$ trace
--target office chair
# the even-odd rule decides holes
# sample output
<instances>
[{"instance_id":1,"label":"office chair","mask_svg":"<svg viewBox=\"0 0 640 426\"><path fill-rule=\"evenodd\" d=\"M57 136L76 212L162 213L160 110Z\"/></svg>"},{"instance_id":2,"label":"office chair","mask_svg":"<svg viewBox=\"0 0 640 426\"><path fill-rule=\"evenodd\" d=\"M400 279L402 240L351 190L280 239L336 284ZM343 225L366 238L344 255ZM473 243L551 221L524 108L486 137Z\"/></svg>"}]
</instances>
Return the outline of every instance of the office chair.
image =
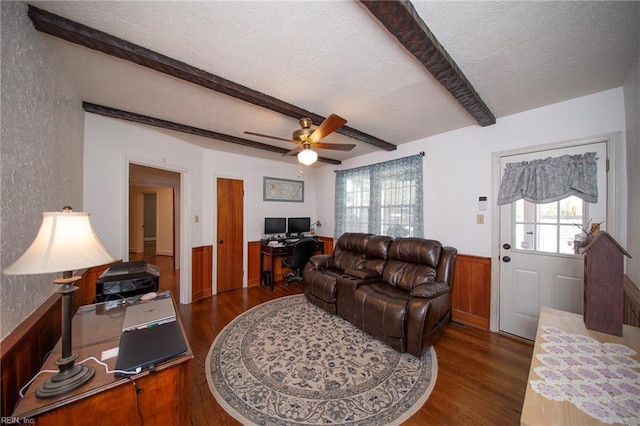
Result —
<instances>
[{"instance_id":1,"label":"office chair","mask_svg":"<svg viewBox=\"0 0 640 426\"><path fill-rule=\"evenodd\" d=\"M289 283L302 281L302 276L301 274L302 270L313 254L317 242L311 238L302 238L294 244L292 255L283 259L281 267L282 265L283 271L285 268L291 270L284 278L285 287L289 285Z\"/></svg>"}]
</instances>

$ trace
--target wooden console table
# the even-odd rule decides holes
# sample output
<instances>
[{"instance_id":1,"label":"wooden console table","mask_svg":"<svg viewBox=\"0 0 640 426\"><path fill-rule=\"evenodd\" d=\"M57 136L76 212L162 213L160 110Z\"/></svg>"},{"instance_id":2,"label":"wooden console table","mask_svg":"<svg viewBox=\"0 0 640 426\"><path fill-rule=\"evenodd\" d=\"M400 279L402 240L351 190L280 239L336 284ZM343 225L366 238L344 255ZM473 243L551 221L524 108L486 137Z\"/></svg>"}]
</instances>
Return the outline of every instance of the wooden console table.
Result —
<instances>
[{"instance_id":1,"label":"wooden console table","mask_svg":"<svg viewBox=\"0 0 640 426\"><path fill-rule=\"evenodd\" d=\"M603 424L602 422L583 411L573 403L566 400L555 400L547 398L533 389L532 382L540 383L544 379L535 372L536 368L544 368L545 364L540 360L539 355L544 354L542 358L557 363L564 353L571 360L573 350L588 354L590 352L581 350L581 340L595 342L593 353L598 352L599 348L605 344L621 345L635 351L635 355L627 355L630 360L640 363L640 328L624 325L622 337L586 329L582 315L557 310L543 307L540 316L521 418L521 425L582 425ZM543 338L543 334L548 336L554 332L558 334L560 343L566 334L578 337L563 347L561 342L557 348L557 352L548 345L544 346L556 354L550 354L541 346L549 342ZM635 401L636 396L626 392L616 398L609 397L606 392L600 392L599 398L614 400L618 403L631 398ZM598 379L590 383L584 383L585 387L591 386L596 395L600 390L607 390L607 381L603 381L604 386L599 386ZM636 365L625 367L640 374L640 369ZM572 358L589 359L588 355L584 357L577 355ZM631 378L626 385L636 386ZM553 369L547 369L550 375L554 374ZM558 375L564 374L560 366ZM613 367L609 363L603 367ZM564 371L570 370L564 367ZM561 363L556 365L565 365Z\"/></svg>"},{"instance_id":2,"label":"wooden console table","mask_svg":"<svg viewBox=\"0 0 640 426\"><path fill-rule=\"evenodd\" d=\"M88 383L66 395L50 399L37 399L34 391L52 374L42 373L28 388L24 397L17 404L13 416L22 419L34 419L34 423L40 425L61 425L142 424L184 425L189 423L189 362L193 357L176 307L177 318L187 346L186 353L158 365L153 373L146 371L128 378L115 378L113 374L108 374L103 366L90 359L82 364L95 367L95 375ZM115 308L105 312L104 304L80 306L72 321L72 353L78 353L77 363L89 357L101 358L101 352L118 347L126 307ZM53 362L61 356L60 340L45 361L42 370L58 370ZM104 361L112 372L115 368L117 356Z\"/></svg>"}]
</instances>

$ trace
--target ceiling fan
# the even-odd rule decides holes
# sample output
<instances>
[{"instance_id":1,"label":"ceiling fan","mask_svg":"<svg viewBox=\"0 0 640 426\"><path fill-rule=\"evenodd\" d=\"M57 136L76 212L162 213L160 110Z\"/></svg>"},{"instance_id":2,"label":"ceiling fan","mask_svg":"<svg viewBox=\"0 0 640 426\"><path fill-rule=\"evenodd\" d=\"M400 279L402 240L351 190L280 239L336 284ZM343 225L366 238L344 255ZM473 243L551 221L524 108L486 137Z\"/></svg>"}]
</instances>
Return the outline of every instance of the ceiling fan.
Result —
<instances>
[{"instance_id":1,"label":"ceiling fan","mask_svg":"<svg viewBox=\"0 0 640 426\"><path fill-rule=\"evenodd\" d=\"M347 151L351 150L357 145L353 144L338 144L320 143L322 139L338 129L348 121L335 114L331 114L315 129L311 129L312 121L310 117L304 117L299 120L301 128L294 131L291 139L282 138L253 132L245 131L246 134L274 139L284 141L296 143L299 146L282 155L287 156L297 155L298 160L303 164L310 165L314 163L318 157L317 153L311 148Z\"/></svg>"}]
</instances>

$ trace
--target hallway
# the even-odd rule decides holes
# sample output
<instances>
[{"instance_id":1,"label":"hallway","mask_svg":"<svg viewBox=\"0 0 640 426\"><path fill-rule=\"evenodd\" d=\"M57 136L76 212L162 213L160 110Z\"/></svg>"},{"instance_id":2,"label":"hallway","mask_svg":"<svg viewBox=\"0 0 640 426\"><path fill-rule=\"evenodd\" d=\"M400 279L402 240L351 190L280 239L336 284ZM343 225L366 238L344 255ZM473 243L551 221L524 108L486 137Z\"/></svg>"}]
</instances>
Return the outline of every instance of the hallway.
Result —
<instances>
[{"instance_id":1,"label":"hallway","mask_svg":"<svg viewBox=\"0 0 640 426\"><path fill-rule=\"evenodd\" d=\"M136 261L143 260L150 264L157 266L160 273L160 284L159 291L170 290L175 301L179 302L180 286L180 272L178 269L174 269L174 257L172 256L156 255L156 245L155 241L146 241L144 244L144 253L130 253L130 261Z\"/></svg>"}]
</instances>

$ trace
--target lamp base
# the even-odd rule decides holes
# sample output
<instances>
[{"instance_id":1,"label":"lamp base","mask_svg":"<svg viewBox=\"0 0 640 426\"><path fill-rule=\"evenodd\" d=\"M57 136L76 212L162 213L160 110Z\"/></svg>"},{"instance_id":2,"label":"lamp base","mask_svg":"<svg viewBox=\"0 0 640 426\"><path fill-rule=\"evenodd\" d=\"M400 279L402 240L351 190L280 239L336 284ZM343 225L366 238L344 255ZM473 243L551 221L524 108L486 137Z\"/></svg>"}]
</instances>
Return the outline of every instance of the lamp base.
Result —
<instances>
[{"instance_id":1,"label":"lamp base","mask_svg":"<svg viewBox=\"0 0 640 426\"><path fill-rule=\"evenodd\" d=\"M53 376L49 378L37 389L35 394L37 398L43 399L54 398L69 393L89 381L95 374L95 369L91 367L76 365L67 370L60 371Z\"/></svg>"}]
</instances>

